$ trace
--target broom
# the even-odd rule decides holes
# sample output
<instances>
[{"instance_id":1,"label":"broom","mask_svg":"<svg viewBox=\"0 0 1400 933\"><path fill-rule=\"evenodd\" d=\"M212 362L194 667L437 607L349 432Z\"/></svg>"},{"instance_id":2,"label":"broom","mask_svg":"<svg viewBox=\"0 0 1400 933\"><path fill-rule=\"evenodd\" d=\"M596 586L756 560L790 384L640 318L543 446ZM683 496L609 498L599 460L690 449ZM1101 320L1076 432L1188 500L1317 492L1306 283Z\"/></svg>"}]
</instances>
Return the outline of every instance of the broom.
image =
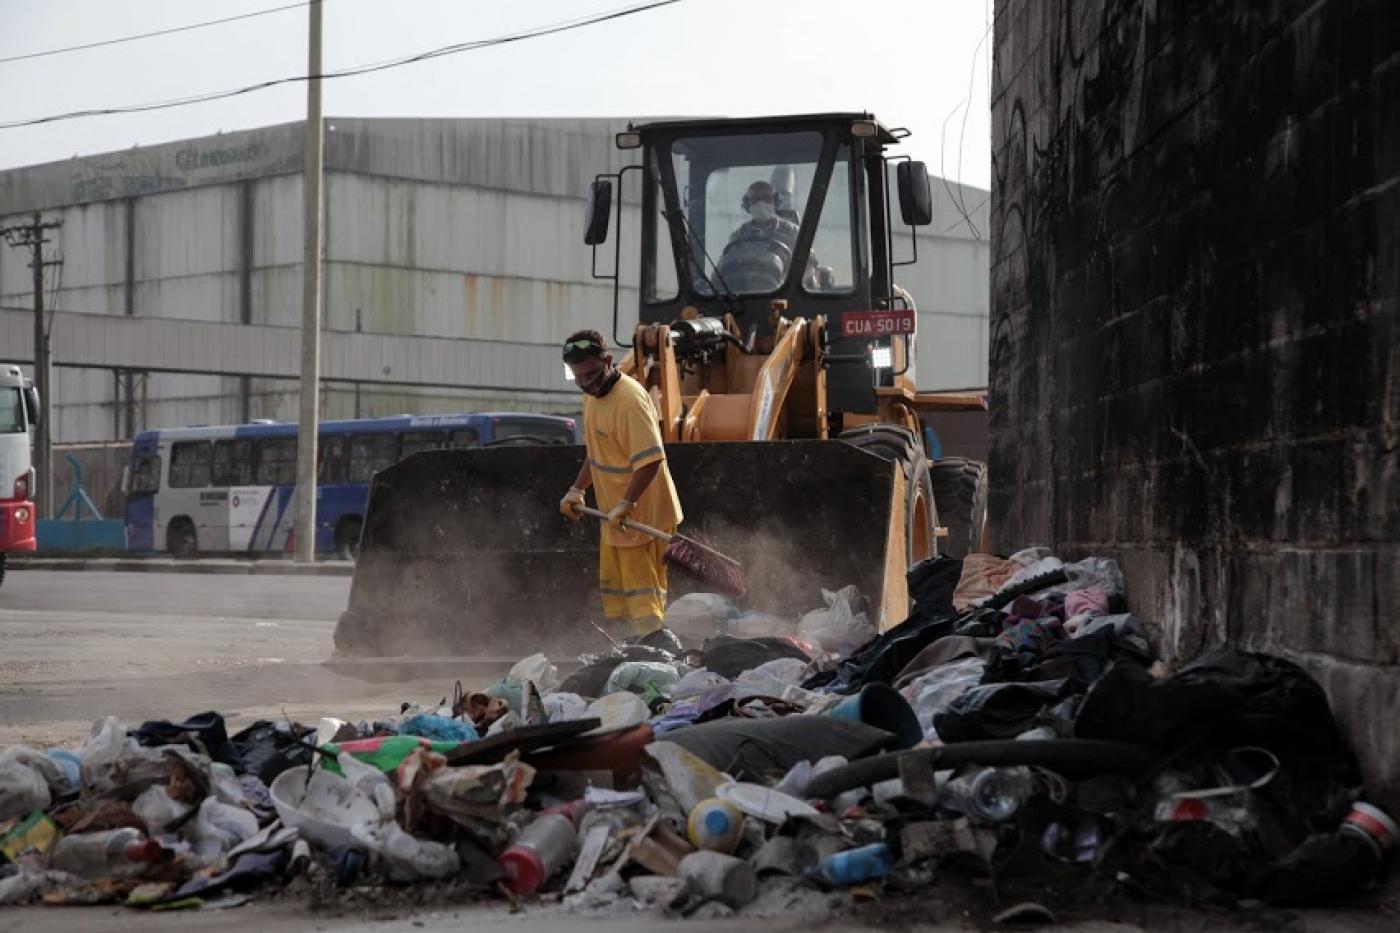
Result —
<instances>
[{"instance_id":1,"label":"broom","mask_svg":"<svg viewBox=\"0 0 1400 933\"><path fill-rule=\"evenodd\" d=\"M738 562L696 539L677 534L670 534L626 518L622 524L624 528L638 531L668 543L663 560L679 572L732 599L741 599L747 592L747 581L743 568ZM579 511L583 514L606 522L608 515L596 509L580 506Z\"/></svg>"}]
</instances>

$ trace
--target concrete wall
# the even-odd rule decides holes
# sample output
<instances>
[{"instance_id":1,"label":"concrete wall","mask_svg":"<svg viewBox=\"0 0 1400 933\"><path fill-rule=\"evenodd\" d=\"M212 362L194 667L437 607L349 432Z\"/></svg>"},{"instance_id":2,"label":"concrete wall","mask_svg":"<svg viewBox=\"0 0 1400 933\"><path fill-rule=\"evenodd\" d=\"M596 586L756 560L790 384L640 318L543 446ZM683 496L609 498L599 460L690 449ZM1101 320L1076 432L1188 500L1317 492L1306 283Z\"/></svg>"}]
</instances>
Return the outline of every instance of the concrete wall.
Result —
<instances>
[{"instance_id":1,"label":"concrete wall","mask_svg":"<svg viewBox=\"0 0 1400 933\"><path fill-rule=\"evenodd\" d=\"M625 165L630 155L614 149L613 135L625 122L601 119L475 120L329 118L327 124L324 291L326 326L330 329L519 341L553 345L561 333L587 325L611 332L612 283L591 278L591 252L582 245L584 194L595 174ZM52 249L65 260L49 304L69 311L292 325L300 322L302 201L300 124L290 124L0 172L0 226L36 209L64 222ZM899 279L914 295L921 313L917 376L923 389L985 385L987 312L987 192L935 181L935 223L919 232L919 265L902 269ZM249 417L291 419L297 415L293 382L184 374L127 374L62 368L62 347L56 347L55 438L70 441L124 437L131 427L233 422ZM474 407L571 411L576 397L464 391L328 386L325 395L327 416ZM633 175L622 192L627 202L620 305L624 332L636 309L636 187ZM0 248L0 306L28 307L32 301L27 257ZM908 236L899 237L898 256L913 254Z\"/></svg>"},{"instance_id":2,"label":"concrete wall","mask_svg":"<svg viewBox=\"0 0 1400 933\"><path fill-rule=\"evenodd\" d=\"M1356 746L1373 794L1400 808L1400 622L1400 517L1396 427L1400 422L1400 357L1395 338L1400 262L1400 6L1389 0L1210 2L1203 0L1003 0L996 6L992 228L992 524L1000 548L1047 543L1068 554L1115 554L1127 570L1134 607L1157 621L1166 653L1183 660L1222 640L1293 657L1319 677Z\"/></svg>"}]
</instances>

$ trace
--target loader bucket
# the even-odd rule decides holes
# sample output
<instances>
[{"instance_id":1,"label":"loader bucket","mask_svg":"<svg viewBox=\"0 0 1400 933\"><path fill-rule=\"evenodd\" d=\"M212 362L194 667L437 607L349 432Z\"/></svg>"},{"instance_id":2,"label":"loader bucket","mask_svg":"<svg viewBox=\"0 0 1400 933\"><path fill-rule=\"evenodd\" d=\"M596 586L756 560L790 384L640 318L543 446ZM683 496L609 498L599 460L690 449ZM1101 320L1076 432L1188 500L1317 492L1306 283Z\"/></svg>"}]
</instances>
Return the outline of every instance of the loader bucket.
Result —
<instances>
[{"instance_id":1,"label":"loader bucket","mask_svg":"<svg viewBox=\"0 0 1400 933\"><path fill-rule=\"evenodd\" d=\"M539 447L422 451L379 473L373 481L348 607L336 630L337 652L344 656L443 656L602 649L607 645L587 621L602 619L597 583L599 526L594 521L567 522L556 505L580 469L583 447ZM898 589L903 594L903 562L888 560L892 540L903 540L903 501L892 462L837 441L672 444L666 451L685 515L681 532L700 535L744 565L751 590L743 605L792 618L820 604L820 591L855 583L870 600L874 618L887 583L886 565L898 566ZM670 575L671 599L697 588L673 570Z\"/></svg>"}]
</instances>

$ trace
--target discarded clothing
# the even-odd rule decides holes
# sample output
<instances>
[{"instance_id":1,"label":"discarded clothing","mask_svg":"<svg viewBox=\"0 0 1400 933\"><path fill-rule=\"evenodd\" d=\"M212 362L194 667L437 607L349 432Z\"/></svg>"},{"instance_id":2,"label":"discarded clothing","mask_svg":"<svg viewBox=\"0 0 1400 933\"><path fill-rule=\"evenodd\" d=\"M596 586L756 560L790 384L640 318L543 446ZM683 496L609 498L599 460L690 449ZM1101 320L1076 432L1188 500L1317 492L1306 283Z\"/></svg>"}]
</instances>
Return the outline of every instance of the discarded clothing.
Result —
<instances>
[{"instance_id":1,"label":"discarded clothing","mask_svg":"<svg viewBox=\"0 0 1400 933\"><path fill-rule=\"evenodd\" d=\"M947 709L933 717L933 726L944 742L970 741L984 739L1013 738L1030 728L1039 712L1048 704L1052 704L1066 696L1070 688L1068 682L1064 680L1030 684L1010 683L984 685L972 688L953 701Z\"/></svg>"}]
</instances>

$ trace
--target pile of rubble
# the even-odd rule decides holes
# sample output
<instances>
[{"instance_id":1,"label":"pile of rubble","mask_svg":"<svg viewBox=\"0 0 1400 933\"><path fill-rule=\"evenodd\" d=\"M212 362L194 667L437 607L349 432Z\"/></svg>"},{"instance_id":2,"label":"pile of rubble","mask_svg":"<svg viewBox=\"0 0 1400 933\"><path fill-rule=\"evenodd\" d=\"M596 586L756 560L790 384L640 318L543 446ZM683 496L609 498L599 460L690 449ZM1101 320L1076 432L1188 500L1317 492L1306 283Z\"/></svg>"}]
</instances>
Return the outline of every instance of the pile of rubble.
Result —
<instances>
[{"instance_id":1,"label":"pile of rubble","mask_svg":"<svg viewBox=\"0 0 1400 933\"><path fill-rule=\"evenodd\" d=\"M801 905L827 912L860 897L927 890L951 871L994 880L1066 870L1171 902L1309 904L1359 893L1383 877L1398 829L1384 812L1359 800L1359 772L1316 682L1285 659L1220 648L1173 672L1158 660L1147 624L1127 611L1122 574L1109 559L1065 563L1040 549L1006 557L932 558L909 571L916 609L906 622L877 635L854 588L823 593L822 605L793 620L752 612L709 593L678 598L658 636L583 659L566 678L543 654L524 658L498 683L369 723L259 721L230 737L219 713L128 728L107 717L78 750L9 747L0 756L0 903L118 903L155 910L241 902L259 891L437 883L457 896L552 901L569 910L656 909L673 916L787 913Z\"/></svg>"}]
</instances>

